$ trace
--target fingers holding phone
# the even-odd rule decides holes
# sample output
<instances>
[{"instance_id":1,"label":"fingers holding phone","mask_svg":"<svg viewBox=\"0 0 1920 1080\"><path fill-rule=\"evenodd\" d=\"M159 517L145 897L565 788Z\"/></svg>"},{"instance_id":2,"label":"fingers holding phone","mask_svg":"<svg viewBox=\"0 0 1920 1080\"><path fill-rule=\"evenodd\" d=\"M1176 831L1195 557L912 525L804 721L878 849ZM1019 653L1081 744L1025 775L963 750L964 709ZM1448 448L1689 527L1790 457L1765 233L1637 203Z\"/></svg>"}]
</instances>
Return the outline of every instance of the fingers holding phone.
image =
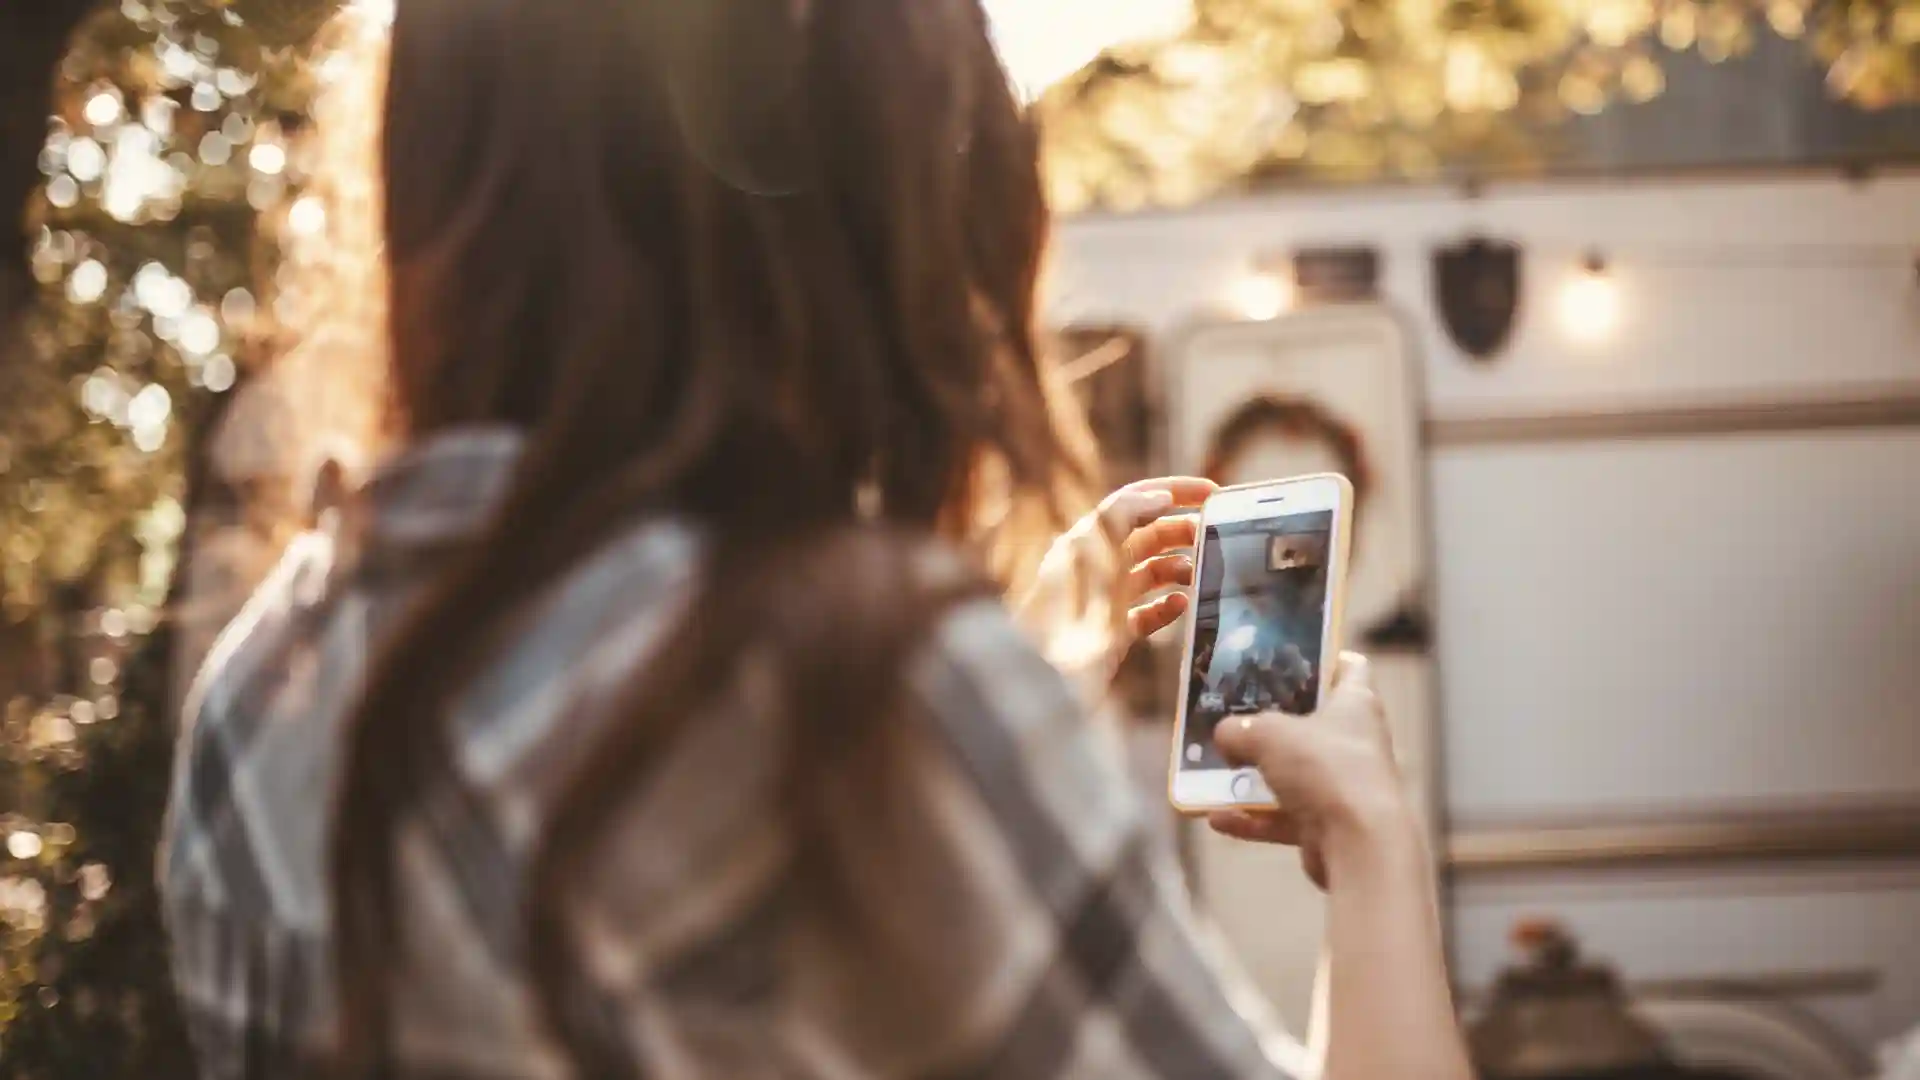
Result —
<instances>
[{"instance_id":1,"label":"fingers holding phone","mask_svg":"<svg viewBox=\"0 0 1920 1080\"><path fill-rule=\"evenodd\" d=\"M1188 608L1189 596L1181 589L1150 599L1146 598L1169 586L1190 586L1193 582L1193 558L1188 552L1197 538L1194 518L1168 515L1200 506L1218 488L1212 481L1193 477L1166 477L1140 481L1124 486L1107 497L1095 513L1103 537L1116 553L1123 572L1116 583L1118 609L1125 611L1125 630L1129 641L1147 637L1177 620Z\"/></svg>"},{"instance_id":2,"label":"fingers holding phone","mask_svg":"<svg viewBox=\"0 0 1920 1080\"><path fill-rule=\"evenodd\" d=\"M1219 810L1208 814L1209 827L1222 835L1243 841L1274 844L1298 848L1304 872L1317 887L1324 891L1328 888L1329 878L1320 830L1302 818L1283 810Z\"/></svg>"},{"instance_id":3,"label":"fingers holding phone","mask_svg":"<svg viewBox=\"0 0 1920 1080\"><path fill-rule=\"evenodd\" d=\"M1280 807L1280 811L1225 811L1210 815L1210 825L1227 836L1302 846L1304 856L1322 861L1317 881L1325 876L1320 843L1329 832L1380 819L1383 814L1408 815L1385 712L1371 684L1367 660L1356 653L1342 653L1329 692L1314 715L1302 717L1270 712L1231 718L1216 729L1215 744L1222 757L1233 764L1257 769Z\"/></svg>"}]
</instances>

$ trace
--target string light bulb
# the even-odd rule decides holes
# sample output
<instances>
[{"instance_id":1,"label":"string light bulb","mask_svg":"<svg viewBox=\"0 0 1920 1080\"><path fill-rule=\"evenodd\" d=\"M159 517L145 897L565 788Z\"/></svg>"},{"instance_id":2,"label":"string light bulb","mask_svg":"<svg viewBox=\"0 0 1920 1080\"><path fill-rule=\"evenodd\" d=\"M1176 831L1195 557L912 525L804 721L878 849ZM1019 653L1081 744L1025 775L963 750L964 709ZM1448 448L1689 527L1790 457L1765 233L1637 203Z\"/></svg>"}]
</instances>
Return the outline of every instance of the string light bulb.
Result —
<instances>
[{"instance_id":1,"label":"string light bulb","mask_svg":"<svg viewBox=\"0 0 1920 1080\"><path fill-rule=\"evenodd\" d=\"M1270 270L1261 270L1246 275L1234 283L1231 298L1232 308L1249 321L1269 321L1279 317L1293 306L1295 299L1294 283L1291 278Z\"/></svg>"},{"instance_id":2,"label":"string light bulb","mask_svg":"<svg viewBox=\"0 0 1920 1080\"><path fill-rule=\"evenodd\" d=\"M1597 253L1591 253L1582 260L1579 270L1563 287L1560 294L1558 308L1563 327L1569 336L1582 343L1594 343L1610 337L1618 325L1621 305L1618 285L1611 274L1604 258Z\"/></svg>"}]
</instances>

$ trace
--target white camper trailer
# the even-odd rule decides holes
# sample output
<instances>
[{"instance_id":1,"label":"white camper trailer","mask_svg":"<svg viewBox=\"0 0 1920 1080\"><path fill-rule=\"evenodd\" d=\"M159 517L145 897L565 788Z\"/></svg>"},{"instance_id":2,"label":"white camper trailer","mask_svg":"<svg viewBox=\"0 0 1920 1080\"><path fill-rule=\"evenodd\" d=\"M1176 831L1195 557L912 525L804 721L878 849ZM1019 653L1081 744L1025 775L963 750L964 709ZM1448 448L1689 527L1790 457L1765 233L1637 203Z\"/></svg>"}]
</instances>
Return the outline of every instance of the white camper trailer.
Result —
<instances>
[{"instance_id":1,"label":"white camper trailer","mask_svg":"<svg viewBox=\"0 0 1920 1080\"><path fill-rule=\"evenodd\" d=\"M1314 401L1357 435L1376 485L1356 535L1355 626L1372 619L1377 672L1450 881L1446 912L1458 981L1470 997L1507 961L1509 928L1530 916L1555 918L1619 970L1641 1009L1692 1063L1759 1080L1862 1075L1875 1045L1920 1022L1920 494L1920 178L1808 176L1730 181L1544 182L1465 193L1453 188L1345 189L1217 202L1178 212L1070 218L1059 227L1050 304L1059 325L1125 328L1145 344L1140 377L1157 469L1203 469L1211 431L1243 401L1266 397ZM1318 898L1289 858L1198 838L1190 850L1198 894L1291 1022L1302 1025L1320 935ZM1444 254L1512 252L1464 284ZM1502 284L1511 290L1511 326L1500 326Z\"/></svg>"}]
</instances>

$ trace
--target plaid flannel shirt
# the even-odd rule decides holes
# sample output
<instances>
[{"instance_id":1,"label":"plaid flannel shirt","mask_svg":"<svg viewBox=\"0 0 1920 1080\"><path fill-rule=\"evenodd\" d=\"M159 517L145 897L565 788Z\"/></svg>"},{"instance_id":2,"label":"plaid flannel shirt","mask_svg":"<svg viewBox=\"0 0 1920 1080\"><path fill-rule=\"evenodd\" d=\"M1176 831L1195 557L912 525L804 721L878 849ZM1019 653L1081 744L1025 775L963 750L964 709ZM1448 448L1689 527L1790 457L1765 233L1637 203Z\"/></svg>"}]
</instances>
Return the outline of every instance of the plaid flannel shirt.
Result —
<instances>
[{"instance_id":1,"label":"plaid flannel shirt","mask_svg":"<svg viewBox=\"0 0 1920 1080\"><path fill-rule=\"evenodd\" d=\"M1225 970L1188 912L1171 855L1156 841L1114 745L998 604L979 600L953 610L912 667L901 766L889 778L845 777L848 793L890 784L889 813L875 821L852 794L828 821L854 876L831 902L801 887L777 795L781 735L752 703L753 679L716 691L711 715L691 726L666 767L618 813L599 864L569 903L610 1047L609 1072L658 1077L986 1077L1014 1080L1299 1076L1301 1054ZM369 647L441 556L480 526L503 488L519 446L506 432L467 432L427 441L379 473L350 505L344 526L299 540L218 643L188 702L161 861L177 987L207 1078L322 1074L334 1023L325 851L340 722L363 676ZM455 783L429 785L400 829L401 904L393 1053L401 1077L563 1077L574 1069L538 1025L516 950L522 868L550 802L595 736L595 700L619 686L686 604L700 545L690 530L655 522L607 544L525 611L503 652L464 692L452 711Z\"/></svg>"}]
</instances>

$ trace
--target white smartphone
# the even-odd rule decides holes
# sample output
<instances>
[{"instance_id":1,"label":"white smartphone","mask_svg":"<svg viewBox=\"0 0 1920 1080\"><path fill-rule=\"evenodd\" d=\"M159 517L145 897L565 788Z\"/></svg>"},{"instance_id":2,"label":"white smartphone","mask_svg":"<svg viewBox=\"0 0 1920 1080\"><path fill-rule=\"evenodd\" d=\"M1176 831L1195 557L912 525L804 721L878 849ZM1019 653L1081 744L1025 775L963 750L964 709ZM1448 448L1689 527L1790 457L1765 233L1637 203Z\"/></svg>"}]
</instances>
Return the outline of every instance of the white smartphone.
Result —
<instances>
[{"instance_id":1,"label":"white smartphone","mask_svg":"<svg viewBox=\"0 0 1920 1080\"><path fill-rule=\"evenodd\" d=\"M1339 474L1318 474L1220 489L1202 508L1180 680L1181 690L1169 774L1169 798L1176 810L1190 814L1231 807L1277 808L1275 798L1255 769L1230 767L1213 745L1214 729L1234 715L1273 711L1312 714L1329 685L1338 654L1352 519L1352 484Z\"/></svg>"}]
</instances>

